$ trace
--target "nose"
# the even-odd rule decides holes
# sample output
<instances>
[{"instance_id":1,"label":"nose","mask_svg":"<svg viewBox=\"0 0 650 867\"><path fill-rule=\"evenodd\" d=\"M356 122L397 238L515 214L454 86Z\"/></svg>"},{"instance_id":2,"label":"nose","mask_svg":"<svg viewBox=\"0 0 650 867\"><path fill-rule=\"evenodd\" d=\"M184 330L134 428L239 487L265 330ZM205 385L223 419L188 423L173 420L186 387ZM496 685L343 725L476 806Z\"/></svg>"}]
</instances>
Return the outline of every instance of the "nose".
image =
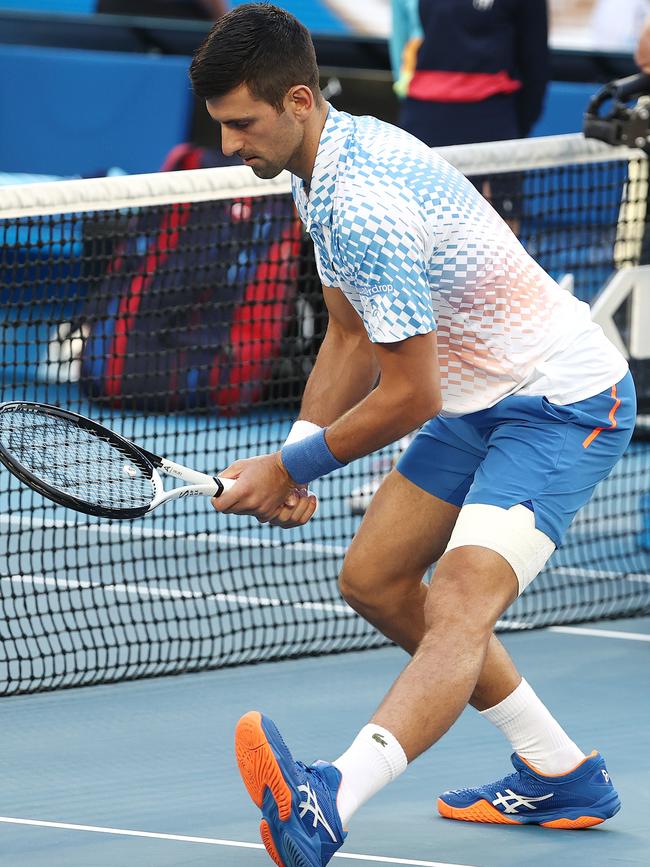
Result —
<instances>
[{"instance_id":1,"label":"nose","mask_svg":"<svg viewBox=\"0 0 650 867\"><path fill-rule=\"evenodd\" d=\"M229 157L237 153L242 147L241 137L237 135L237 132L223 127L221 129L221 148L224 155Z\"/></svg>"}]
</instances>

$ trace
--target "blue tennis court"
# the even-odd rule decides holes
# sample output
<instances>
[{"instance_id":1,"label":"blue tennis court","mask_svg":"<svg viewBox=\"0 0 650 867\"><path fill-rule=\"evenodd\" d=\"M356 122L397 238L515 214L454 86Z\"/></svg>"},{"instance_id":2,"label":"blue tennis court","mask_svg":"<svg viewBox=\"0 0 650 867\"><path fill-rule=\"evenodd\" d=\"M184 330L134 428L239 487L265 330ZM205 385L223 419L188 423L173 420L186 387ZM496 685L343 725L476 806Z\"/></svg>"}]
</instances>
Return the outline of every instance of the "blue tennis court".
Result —
<instances>
[{"instance_id":1,"label":"blue tennis court","mask_svg":"<svg viewBox=\"0 0 650 867\"><path fill-rule=\"evenodd\" d=\"M240 781L232 749L233 728L239 716L251 708L262 709L279 723L294 753L306 761L337 756L364 723L407 658L400 650L387 648L338 656L272 663L193 675L4 699L0 838L4 861L14 867L108 867L125 863L153 867L227 865L255 867L269 862L257 835L258 816ZM624 802L620 813L600 828L571 832L535 828L468 825L440 818L435 811L435 796L443 789L477 783L507 773L508 745L474 711L467 711L444 739L410 768L396 783L379 794L353 821L349 838L334 863L437 865L565 864L575 860L594 865L647 864L647 828L649 751L647 670L650 647L650 619L644 618L590 626L512 634L503 639L518 665L584 750L601 749Z\"/></svg>"}]
</instances>

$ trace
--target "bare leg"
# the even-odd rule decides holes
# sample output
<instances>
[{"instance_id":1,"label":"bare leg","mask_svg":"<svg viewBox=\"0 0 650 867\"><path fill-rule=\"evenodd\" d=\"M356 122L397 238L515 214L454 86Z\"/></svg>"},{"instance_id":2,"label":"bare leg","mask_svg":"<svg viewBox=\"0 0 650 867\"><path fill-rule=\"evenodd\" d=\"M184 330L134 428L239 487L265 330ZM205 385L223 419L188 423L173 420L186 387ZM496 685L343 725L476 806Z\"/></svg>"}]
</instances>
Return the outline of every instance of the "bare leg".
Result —
<instances>
[{"instance_id":1,"label":"bare leg","mask_svg":"<svg viewBox=\"0 0 650 867\"><path fill-rule=\"evenodd\" d=\"M394 470L381 486L348 552L340 578L341 591L351 605L413 656L371 720L335 764L344 776L339 796L340 814L346 823L363 803L447 731L469 701L480 711L487 711L486 718L501 731L513 750L545 774L565 773L585 757L521 677L508 654L492 632L495 622L519 591L516 576L507 561L489 548L467 545L444 554L459 510L423 492ZM377 755L373 726L381 728L385 743ZM429 586L422 580L431 563L438 561Z\"/></svg>"},{"instance_id":2,"label":"bare leg","mask_svg":"<svg viewBox=\"0 0 650 867\"><path fill-rule=\"evenodd\" d=\"M425 607L424 635L411 661L394 684L371 721L391 731L400 744L410 762L442 736L461 713L475 689L483 668L494 624L502 612L516 596L518 585L516 577L509 564L499 555L485 548L466 546L445 554L439 562L428 592Z\"/></svg>"},{"instance_id":3,"label":"bare leg","mask_svg":"<svg viewBox=\"0 0 650 867\"><path fill-rule=\"evenodd\" d=\"M341 591L350 605L384 634L413 656L425 633L425 605L428 587L422 580L431 564L439 560L448 543L459 509L426 493L393 470L388 476L375 497L348 552L340 580ZM480 711L499 703L519 685L521 677L503 645L492 635L485 653L483 667L469 702Z\"/></svg>"}]
</instances>

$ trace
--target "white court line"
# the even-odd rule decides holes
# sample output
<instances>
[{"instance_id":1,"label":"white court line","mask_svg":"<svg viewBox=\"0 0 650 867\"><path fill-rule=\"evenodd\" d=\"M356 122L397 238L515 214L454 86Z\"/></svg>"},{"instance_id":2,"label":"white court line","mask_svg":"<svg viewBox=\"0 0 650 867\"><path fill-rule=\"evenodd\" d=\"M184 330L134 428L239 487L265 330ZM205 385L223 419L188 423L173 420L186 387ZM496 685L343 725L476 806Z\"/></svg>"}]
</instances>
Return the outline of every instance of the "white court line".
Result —
<instances>
[{"instance_id":1,"label":"white court line","mask_svg":"<svg viewBox=\"0 0 650 867\"><path fill-rule=\"evenodd\" d=\"M9 581L21 584L55 588L59 590L84 590L101 591L107 593L122 594L143 599L194 599L263 607L291 607L303 610L331 611L348 616L355 616L355 612L346 603L308 602L298 602L282 598L257 596L239 593L207 593L199 591L171 588L145 586L137 584L118 583L104 584L90 581L64 578L51 578L41 575L14 574L9 576L0 577L0 581Z\"/></svg>"},{"instance_id":2,"label":"white court line","mask_svg":"<svg viewBox=\"0 0 650 867\"><path fill-rule=\"evenodd\" d=\"M22 825L57 829L135 837L157 839L217 846L264 850L263 844L251 843L200 837L121 829L106 827L56 822L0 816L0 823ZM381 864L405 865L405 867L472 867L469 865L451 864L447 862L440 862L417 860L349 853L335 853L335 858Z\"/></svg>"},{"instance_id":3,"label":"white court line","mask_svg":"<svg viewBox=\"0 0 650 867\"><path fill-rule=\"evenodd\" d=\"M546 570L546 574L557 574L565 576L587 577L592 578L610 580L617 580L621 579L629 581L644 583L650 583L650 574L646 573L624 573L611 570L583 569L576 567L571 567L559 566L557 567L550 567Z\"/></svg>"},{"instance_id":4,"label":"white court line","mask_svg":"<svg viewBox=\"0 0 650 867\"><path fill-rule=\"evenodd\" d=\"M565 626L548 627L548 631L560 633L598 637L612 639L620 639L634 641L650 642L650 634L646 634L593 628Z\"/></svg>"},{"instance_id":5,"label":"white court line","mask_svg":"<svg viewBox=\"0 0 650 867\"><path fill-rule=\"evenodd\" d=\"M27 518L16 515L0 515L0 524L6 524L23 529L72 529L92 535L104 534L124 537L127 541L135 538L144 539L179 539L225 547L281 549L285 551L294 550L336 556L345 556L348 547L309 542L283 542L279 540L250 537L226 533L189 533L178 530L162 530L158 528L119 523L82 523L61 519L44 519L31 516Z\"/></svg>"}]
</instances>

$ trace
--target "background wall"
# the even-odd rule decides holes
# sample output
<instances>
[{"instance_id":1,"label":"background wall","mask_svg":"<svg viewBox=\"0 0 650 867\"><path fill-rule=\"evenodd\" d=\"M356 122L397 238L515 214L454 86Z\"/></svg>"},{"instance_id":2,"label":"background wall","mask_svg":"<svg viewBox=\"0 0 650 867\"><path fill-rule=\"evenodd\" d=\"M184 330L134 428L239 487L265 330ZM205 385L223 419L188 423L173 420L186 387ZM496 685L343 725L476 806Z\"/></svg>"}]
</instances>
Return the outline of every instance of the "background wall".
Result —
<instances>
[{"instance_id":1,"label":"background wall","mask_svg":"<svg viewBox=\"0 0 650 867\"><path fill-rule=\"evenodd\" d=\"M170 148L187 138L192 105L185 58L21 46L0 46L0 171L74 175L91 175L116 166L130 173L157 171Z\"/></svg>"},{"instance_id":2,"label":"background wall","mask_svg":"<svg viewBox=\"0 0 650 867\"><path fill-rule=\"evenodd\" d=\"M189 56L207 29L207 22L164 22L166 36L161 45L160 35L138 41L133 33L151 32L151 28L125 27L103 16L91 17L97 0L0 0L0 74L0 173L96 174L114 166L130 173L157 171L172 146L187 139L216 148L217 134L203 107L193 100L187 76ZM337 3L320 0L277 0L303 20L314 33L323 68L323 85L334 76L341 80L343 91L333 102L337 107L358 114L369 113L395 123L398 109L388 68L386 44L382 39L350 38L349 22L336 17L335 6L342 16L353 0ZM533 133L539 136L580 131L588 100L601 85L583 81L553 81L548 90L544 113ZM585 33L595 0L551 0L551 10L566 34ZM8 35L20 22L20 10L28 9L32 28L37 8L45 13L39 34ZM374 21L367 10L375 4L384 9L390 0L354 0L354 10ZM77 23L51 17L56 10L80 15ZM364 46L366 64L360 64L351 55L352 46ZM132 43L110 42L108 32L129 34ZM622 74L606 65L604 82ZM246 0L231 0L233 6Z\"/></svg>"}]
</instances>

